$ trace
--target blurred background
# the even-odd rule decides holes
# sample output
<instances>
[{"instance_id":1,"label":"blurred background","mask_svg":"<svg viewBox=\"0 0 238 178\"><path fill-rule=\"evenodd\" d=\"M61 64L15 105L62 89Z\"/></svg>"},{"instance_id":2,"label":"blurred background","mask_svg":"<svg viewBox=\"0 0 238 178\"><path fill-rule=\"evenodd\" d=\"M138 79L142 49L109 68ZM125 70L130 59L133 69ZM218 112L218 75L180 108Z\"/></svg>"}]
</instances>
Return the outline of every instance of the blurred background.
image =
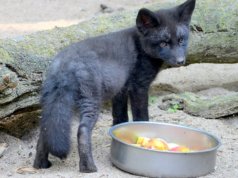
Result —
<instances>
[{"instance_id":1,"label":"blurred background","mask_svg":"<svg viewBox=\"0 0 238 178\"><path fill-rule=\"evenodd\" d=\"M137 5L142 5L148 3L159 1L165 1L163 0L85 0L44 0L0 0L0 38L12 38L16 37L20 35L29 34L38 31L42 30L51 29L55 27L61 27L68 26L93 17L103 13L112 13L129 9Z\"/></svg>"}]
</instances>

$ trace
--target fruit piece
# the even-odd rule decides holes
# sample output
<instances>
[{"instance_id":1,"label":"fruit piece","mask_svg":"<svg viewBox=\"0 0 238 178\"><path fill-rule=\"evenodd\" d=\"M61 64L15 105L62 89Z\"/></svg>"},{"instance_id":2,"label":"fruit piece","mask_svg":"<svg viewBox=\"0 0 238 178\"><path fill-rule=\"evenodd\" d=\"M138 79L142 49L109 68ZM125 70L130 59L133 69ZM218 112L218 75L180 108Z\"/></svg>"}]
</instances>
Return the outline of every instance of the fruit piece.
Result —
<instances>
[{"instance_id":1,"label":"fruit piece","mask_svg":"<svg viewBox=\"0 0 238 178\"><path fill-rule=\"evenodd\" d=\"M180 148L181 152L190 152L191 151L188 147L182 146L181 150Z\"/></svg>"},{"instance_id":2,"label":"fruit piece","mask_svg":"<svg viewBox=\"0 0 238 178\"><path fill-rule=\"evenodd\" d=\"M168 150L168 146L166 142L166 141L163 140L159 138L156 138L152 139L149 141L148 148L152 149L161 150L159 151L164 151Z\"/></svg>"},{"instance_id":3,"label":"fruit piece","mask_svg":"<svg viewBox=\"0 0 238 178\"><path fill-rule=\"evenodd\" d=\"M175 143L168 143L164 140L160 138L151 138L151 139L147 137L136 136L136 134L132 133L128 130L123 129L119 129L115 131L114 132L115 136L119 138L121 140L134 146L141 147L149 149L157 150L162 151L169 151L186 153L187 152L191 152L192 150L185 146L182 146Z\"/></svg>"},{"instance_id":4,"label":"fruit piece","mask_svg":"<svg viewBox=\"0 0 238 178\"><path fill-rule=\"evenodd\" d=\"M175 147L169 150L169 151L180 152L190 152L190 149L188 147L184 146L178 146L176 147Z\"/></svg>"},{"instance_id":5,"label":"fruit piece","mask_svg":"<svg viewBox=\"0 0 238 178\"><path fill-rule=\"evenodd\" d=\"M146 137L138 137L137 140L136 144L138 144L142 146L143 147L147 147L148 143L149 143L150 139Z\"/></svg>"},{"instance_id":6,"label":"fruit piece","mask_svg":"<svg viewBox=\"0 0 238 178\"><path fill-rule=\"evenodd\" d=\"M122 141L127 143L130 144L135 144L137 139L138 139L138 136L134 133L133 133L126 129L117 129L119 130L115 130L113 133L116 137Z\"/></svg>"},{"instance_id":7,"label":"fruit piece","mask_svg":"<svg viewBox=\"0 0 238 178\"><path fill-rule=\"evenodd\" d=\"M163 150L168 150L168 146L166 142L163 140L159 138L155 138L151 139L146 137L138 137L136 144L140 145L142 147L150 149Z\"/></svg>"},{"instance_id":8,"label":"fruit piece","mask_svg":"<svg viewBox=\"0 0 238 178\"><path fill-rule=\"evenodd\" d=\"M137 144L141 145L144 139L144 137L138 137L136 143Z\"/></svg>"},{"instance_id":9,"label":"fruit piece","mask_svg":"<svg viewBox=\"0 0 238 178\"><path fill-rule=\"evenodd\" d=\"M179 145L175 143L168 143L168 148L169 150L173 149L177 147L179 147Z\"/></svg>"}]
</instances>

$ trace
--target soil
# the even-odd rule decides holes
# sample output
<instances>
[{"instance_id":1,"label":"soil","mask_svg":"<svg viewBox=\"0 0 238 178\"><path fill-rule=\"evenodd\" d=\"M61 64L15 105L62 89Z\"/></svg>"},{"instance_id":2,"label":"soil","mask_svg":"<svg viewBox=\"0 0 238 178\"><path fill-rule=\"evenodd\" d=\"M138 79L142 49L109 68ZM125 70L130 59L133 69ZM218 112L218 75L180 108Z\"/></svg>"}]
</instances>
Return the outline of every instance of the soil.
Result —
<instances>
[{"instance_id":1,"label":"soil","mask_svg":"<svg viewBox=\"0 0 238 178\"><path fill-rule=\"evenodd\" d=\"M112 165L110 159L110 147L111 139L108 134L108 130L111 126L112 121L110 111L106 110L103 110L97 123L93 133L92 143L93 145L93 155L99 172L90 174L80 173L79 170L79 160L77 150L77 139L76 139L78 123L77 119L74 120L72 124L72 146L70 154L66 160L62 161L50 155L50 159L54 165L50 169L40 170L33 174L28 173L22 174L17 173L17 169L23 167L31 167L34 159L36 142L38 135L38 130L35 130L27 136L21 140L2 133L0 135L0 143L4 142L8 144L8 148L5 152L2 158L0 158L0 171L1 177L12 177L16 178L46 177L50 178L54 177L65 178L86 177L90 178L101 177L99 178L108 177L116 177L120 178L139 177L122 171ZM221 140L222 144L217 153L216 171L204 177L205 178L236 178L238 175L238 156L237 152L238 148L238 118L234 117L234 118L214 120L207 120L203 118L195 117L186 114L182 111L178 111L174 113L168 113L170 112L160 110L155 102L149 106L151 121L184 125L196 128L202 129L217 136Z\"/></svg>"},{"instance_id":2,"label":"soil","mask_svg":"<svg viewBox=\"0 0 238 178\"><path fill-rule=\"evenodd\" d=\"M50 169L42 170L38 170L32 173L29 172L21 173L16 172L18 168L27 167L31 167L34 159L36 143L39 132L37 128L21 139L10 136L4 133L0 133L0 143L7 143L8 147L0 158L0 177L29 178L36 177L53 178L51 177L66 178L84 177L93 178L116 177L120 178L139 177L122 171L112 165L110 159L110 147L111 139L108 134L108 130L111 126L112 120L110 110L103 110L94 130L92 139L93 149L93 155L98 169L97 173L86 174L79 172L79 160L77 150L77 143L76 136L78 124L77 119L73 120L72 127L72 145L71 152L67 159L62 161L50 155L53 165ZM14 38L18 36L35 32L41 30L54 28L54 26L67 26L103 13L100 8L100 4L104 4L109 7L105 13L112 13L121 10L129 9L136 5L142 5L145 3L153 2L156 0L134 0L130 1L124 0L100 0L96 1L92 0L85 1L79 0L72 0L68 1L58 0L43 0L39 1L27 0L14 0L10 1L4 1L4 5L0 5L0 38ZM215 171L203 178L234 178L238 177L238 117L223 118L215 120L209 120L188 115L182 111L176 111L175 113L159 110L156 100L149 106L151 121L172 123L189 126L205 130L215 135L221 140L222 144L217 153L217 162ZM217 90L209 90L208 95L212 93Z\"/></svg>"}]
</instances>

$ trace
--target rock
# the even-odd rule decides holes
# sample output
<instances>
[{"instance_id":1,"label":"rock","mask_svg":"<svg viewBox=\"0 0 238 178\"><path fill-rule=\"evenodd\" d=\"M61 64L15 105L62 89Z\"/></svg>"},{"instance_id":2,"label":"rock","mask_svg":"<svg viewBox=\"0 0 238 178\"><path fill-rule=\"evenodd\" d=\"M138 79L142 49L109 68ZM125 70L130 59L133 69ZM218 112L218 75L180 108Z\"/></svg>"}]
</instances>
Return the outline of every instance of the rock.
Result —
<instances>
[{"instance_id":1,"label":"rock","mask_svg":"<svg viewBox=\"0 0 238 178\"><path fill-rule=\"evenodd\" d=\"M12 172L8 172L7 175L9 177L13 176L13 173Z\"/></svg>"},{"instance_id":2,"label":"rock","mask_svg":"<svg viewBox=\"0 0 238 178\"><path fill-rule=\"evenodd\" d=\"M203 63L201 64L192 64L188 66L184 67L174 68L167 69L160 72L157 78L153 83L152 88L152 92L155 93L161 91L167 91L176 93L186 91L194 92L210 88L217 87L221 87L225 88L229 90L238 91L238 64L211 64Z\"/></svg>"},{"instance_id":3,"label":"rock","mask_svg":"<svg viewBox=\"0 0 238 178\"><path fill-rule=\"evenodd\" d=\"M172 94L160 97L158 103L159 103L158 107L161 109L166 110L171 110L175 111L178 110L182 110L187 113L196 116L203 117L209 119L217 119L226 116L230 116L238 113L238 92L230 92L227 90L222 89L222 90L217 91L217 89L208 89L210 90L200 92L196 94L195 93L187 92L182 93L178 94ZM214 93L217 92L216 96Z\"/></svg>"},{"instance_id":4,"label":"rock","mask_svg":"<svg viewBox=\"0 0 238 178\"><path fill-rule=\"evenodd\" d=\"M104 13L112 13L114 10L106 5L104 4L100 4L101 12Z\"/></svg>"}]
</instances>

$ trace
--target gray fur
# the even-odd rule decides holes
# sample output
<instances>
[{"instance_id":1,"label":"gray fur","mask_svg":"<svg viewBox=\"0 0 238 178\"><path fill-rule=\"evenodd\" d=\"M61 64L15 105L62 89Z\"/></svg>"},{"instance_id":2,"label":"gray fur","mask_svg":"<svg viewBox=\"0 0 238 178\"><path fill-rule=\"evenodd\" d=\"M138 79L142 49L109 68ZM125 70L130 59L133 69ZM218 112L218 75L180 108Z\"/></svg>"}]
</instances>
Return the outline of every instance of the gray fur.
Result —
<instances>
[{"instance_id":1,"label":"gray fur","mask_svg":"<svg viewBox=\"0 0 238 178\"><path fill-rule=\"evenodd\" d=\"M189 32L189 23L195 4L195 0L188 0L183 4L175 8L159 11L155 13L147 9L141 9L138 13L136 21L136 27L129 28L124 30L88 39L74 44L61 51L55 58L50 67L45 81L43 85L41 101L42 109L42 117L40 125L40 134L37 146L37 151L34 166L36 168L47 168L52 165L48 159L49 153L62 159L66 157L70 150L70 126L74 108L78 110L80 123L78 130L78 148L80 160L79 166L81 172L93 172L97 171L92 155L91 137L93 129L97 121L102 103L107 100L112 100L112 105L113 125L128 121L128 99L130 100L131 108L134 121L149 121L148 106L148 92L150 85L159 71L162 64L167 63L173 66L178 66L184 63L187 49ZM183 40L181 44L181 37Z\"/></svg>"}]
</instances>

